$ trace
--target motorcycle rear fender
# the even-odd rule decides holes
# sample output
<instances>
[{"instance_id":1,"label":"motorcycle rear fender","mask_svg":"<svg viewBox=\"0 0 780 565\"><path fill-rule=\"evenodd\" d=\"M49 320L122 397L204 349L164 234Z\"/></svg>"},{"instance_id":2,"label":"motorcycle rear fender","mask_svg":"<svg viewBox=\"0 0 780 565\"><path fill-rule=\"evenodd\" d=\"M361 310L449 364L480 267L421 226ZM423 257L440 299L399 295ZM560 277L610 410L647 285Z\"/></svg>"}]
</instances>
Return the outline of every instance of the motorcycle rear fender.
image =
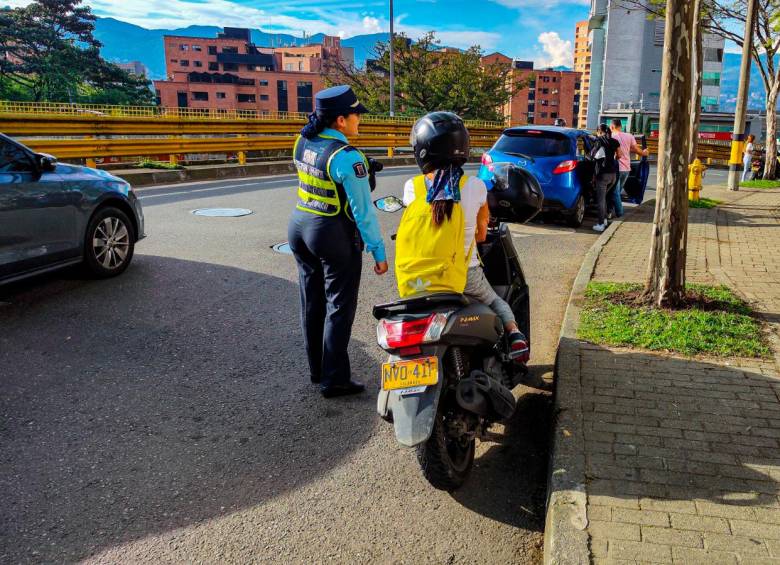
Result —
<instances>
[{"instance_id":1,"label":"motorcycle rear fender","mask_svg":"<svg viewBox=\"0 0 780 565\"><path fill-rule=\"evenodd\" d=\"M380 416L386 419L392 416L397 441L402 445L413 447L428 440L432 432L439 401L446 377L444 370L444 357L447 345L437 345L424 348L420 356L436 356L439 361L439 380L437 384L429 386L421 393L403 395L396 391L388 391L380 390L377 401L377 410ZM391 355L388 361L399 361L400 357Z\"/></svg>"}]
</instances>

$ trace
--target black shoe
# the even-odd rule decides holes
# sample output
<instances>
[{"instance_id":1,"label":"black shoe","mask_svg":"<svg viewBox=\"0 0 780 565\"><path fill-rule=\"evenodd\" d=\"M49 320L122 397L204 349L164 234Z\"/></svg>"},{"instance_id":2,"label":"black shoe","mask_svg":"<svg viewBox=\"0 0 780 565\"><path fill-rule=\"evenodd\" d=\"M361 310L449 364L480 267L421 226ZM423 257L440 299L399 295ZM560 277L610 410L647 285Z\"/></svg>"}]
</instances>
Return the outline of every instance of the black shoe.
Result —
<instances>
[{"instance_id":1,"label":"black shoe","mask_svg":"<svg viewBox=\"0 0 780 565\"><path fill-rule=\"evenodd\" d=\"M326 398L330 398L349 395L358 394L365 390L365 385L359 382L350 380L350 381L344 384L340 384L327 386L323 386L321 390L322 395Z\"/></svg>"},{"instance_id":2,"label":"black shoe","mask_svg":"<svg viewBox=\"0 0 780 565\"><path fill-rule=\"evenodd\" d=\"M312 384L320 384L321 382L321 377L319 376L311 375L310 378Z\"/></svg>"}]
</instances>

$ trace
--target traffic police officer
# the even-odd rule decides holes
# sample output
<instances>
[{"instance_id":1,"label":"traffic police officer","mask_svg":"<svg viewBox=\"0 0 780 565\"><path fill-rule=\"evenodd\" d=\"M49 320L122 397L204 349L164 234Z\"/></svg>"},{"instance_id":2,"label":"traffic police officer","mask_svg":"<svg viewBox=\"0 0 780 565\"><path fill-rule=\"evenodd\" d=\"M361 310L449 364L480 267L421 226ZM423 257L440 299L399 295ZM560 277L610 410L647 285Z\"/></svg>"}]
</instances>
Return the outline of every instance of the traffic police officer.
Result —
<instances>
[{"instance_id":1,"label":"traffic police officer","mask_svg":"<svg viewBox=\"0 0 780 565\"><path fill-rule=\"evenodd\" d=\"M368 160L361 151L348 144L347 136L357 136L361 113L367 112L350 87L343 84L317 92L315 111L295 142L294 161L299 176L298 201L288 226L288 238L298 266L304 340L312 382L320 385L323 396L330 397L359 393L365 389L363 384L352 380L347 348L356 311L362 266L362 248L371 253L375 261L374 272L380 276L388 270L383 239L370 197L369 177L371 173Z\"/></svg>"}]
</instances>

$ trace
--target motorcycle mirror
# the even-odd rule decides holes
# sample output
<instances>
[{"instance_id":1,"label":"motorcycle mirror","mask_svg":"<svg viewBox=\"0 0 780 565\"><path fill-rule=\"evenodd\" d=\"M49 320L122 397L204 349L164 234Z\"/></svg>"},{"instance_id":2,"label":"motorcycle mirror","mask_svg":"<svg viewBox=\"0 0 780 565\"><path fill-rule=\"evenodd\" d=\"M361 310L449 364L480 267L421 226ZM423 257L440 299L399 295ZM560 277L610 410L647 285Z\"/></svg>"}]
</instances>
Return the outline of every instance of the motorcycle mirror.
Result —
<instances>
[{"instance_id":1,"label":"motorcycle mirror","mask_svg":"<svg viewBox=\"0 0 780 565\"><path fill-rule=\"evenodd\" d=\"M392 213L402 209L405 207L402 201L398 198L394 196L388 196L375 200L374 203L375 207L380 210L386 212Z\"/></svg>"}]
</instances>

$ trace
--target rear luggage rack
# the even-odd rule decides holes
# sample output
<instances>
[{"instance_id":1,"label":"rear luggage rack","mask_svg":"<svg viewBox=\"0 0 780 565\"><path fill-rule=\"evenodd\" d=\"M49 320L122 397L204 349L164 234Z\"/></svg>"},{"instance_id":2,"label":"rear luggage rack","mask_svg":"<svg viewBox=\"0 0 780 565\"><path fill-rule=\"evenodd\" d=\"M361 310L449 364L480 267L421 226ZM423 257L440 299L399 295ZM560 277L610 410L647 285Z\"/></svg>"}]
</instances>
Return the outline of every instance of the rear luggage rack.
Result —
<instances>
[{"instance_id":1,"label":"rear luggage rack","mask_svg":"<svg viewBox=\"0 0 780 565\"><path fill-rule=\"evenodd\" d=\"M470 302L464 295L455 293L432 293L413 297L386 304L375 305L373 309L373 314L376 319L381 319L393 314L412 312L433 308L445 305L462 306L467 306Z\"/></svg>"}]
</instances>

